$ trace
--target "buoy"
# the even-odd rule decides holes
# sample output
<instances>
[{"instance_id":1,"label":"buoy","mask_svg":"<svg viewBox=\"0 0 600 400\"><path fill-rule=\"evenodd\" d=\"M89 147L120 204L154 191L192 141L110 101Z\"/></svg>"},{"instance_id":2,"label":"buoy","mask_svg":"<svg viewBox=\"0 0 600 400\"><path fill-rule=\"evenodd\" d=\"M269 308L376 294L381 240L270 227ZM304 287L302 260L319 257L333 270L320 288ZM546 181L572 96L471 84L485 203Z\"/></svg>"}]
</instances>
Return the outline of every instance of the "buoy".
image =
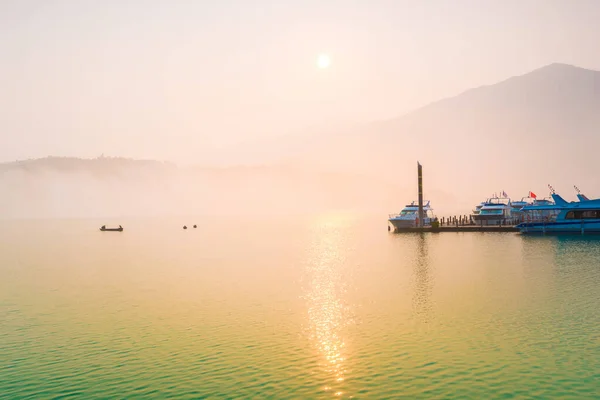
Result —
<instances>
[{"instance_id":1,"label":"buoy","mask_svg":"<svg viewBox=\"0 0 600 400\"><path fill-rule=\"evenodd\" d=\"M187 229L187 225L186 227L184 224L183 229Z\"/></svg>"}]
</instances>

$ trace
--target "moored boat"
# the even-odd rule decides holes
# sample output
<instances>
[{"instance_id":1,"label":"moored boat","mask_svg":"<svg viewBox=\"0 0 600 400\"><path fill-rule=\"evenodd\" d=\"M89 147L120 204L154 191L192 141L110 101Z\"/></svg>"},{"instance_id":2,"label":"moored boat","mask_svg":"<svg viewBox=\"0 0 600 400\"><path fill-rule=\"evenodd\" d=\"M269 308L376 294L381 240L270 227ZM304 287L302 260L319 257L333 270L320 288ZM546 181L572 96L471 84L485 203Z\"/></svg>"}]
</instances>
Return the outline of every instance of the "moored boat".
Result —
<instances>
[{"instance_id":1,"label":"moored boat","mask_svg":"<svg viewBox=\"0 0 600 400\"><path fill-rule=\"evenodd\" d=\"M510 203L512 208L511 212L512 218L516 223L524 222L524 215L523 208L527 206L542 206L553 205L554 203L551 198L546 197L542 199L538 199L536 194L530 191L527 197L522 198L520 201L514 201Z\"/></svg>"},{"instance_id":2,"label":"moored boat","mask_svg":"<svg viewBox=\"0 0 600 400\"><path fill-rule=\"evenodd\" d=\"M118 232L122 232L123 230L123 228L120 224L118 228L106 228L106 226L102 226L100 229L100 231Z\"/></svg>"},{"instance_id":3,"label":"moored boat","mask_svg":"<svg viewBox=\"0 0 600 400\"><path fill-rule=\"evenodd\" d=\"M511 205L511 201L504 192L502 197L494 195L492 198L487 199L481 206L478 213L473 213L471 216L476 225L506 225L512 223L513 219L511 212L512 208Z\"/></svg>"},{"instance_id":4,"label":"moored boat","mask_svg":"<svg viewBox=\"0 0 600 400\"><path fill-rule=\"evenodd\" d=\"M397 214L390 214L388 220L392 225L396 231L408 228L415 228L420 226L419 219L419 206L413 202L411 204L407 205ZM435 218L432 212L433 210L430 206L430 201L426 201L423 207L423 227L430 227Z\"/></svg>"},{"instance_id":5,"label":"moored boat","mask_svg":"<svg viewBox=\"0 0 600 400\"><path fill-rule=\"evenodd\" d=\"M553 205L533 205L524 207L523 210L525 217L524 222L516 226L522 234L533 233L600 233L600 199L591 199L587 198L582 201L568 202L558 195L552 192Z\"/></svg>"}]
</instances>

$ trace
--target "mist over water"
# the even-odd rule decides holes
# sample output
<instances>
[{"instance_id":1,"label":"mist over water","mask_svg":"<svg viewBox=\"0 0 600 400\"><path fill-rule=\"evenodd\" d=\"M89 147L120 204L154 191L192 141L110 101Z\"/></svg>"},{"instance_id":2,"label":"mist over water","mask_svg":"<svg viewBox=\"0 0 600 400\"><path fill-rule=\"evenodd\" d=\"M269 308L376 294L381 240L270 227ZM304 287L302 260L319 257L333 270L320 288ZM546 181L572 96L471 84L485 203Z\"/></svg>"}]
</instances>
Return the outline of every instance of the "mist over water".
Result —
<instances>
[{"instance_id":1,"label":"mist over water","mask_svg":"<svg viewBox=\"0 0 600 400\"><path fill-rule=\"evenodd\" d=\"M385 217L388 207L394 208L401 189L384 181L361 175L335 172L330 173L290 167L240 167L222 168L178 167L164 163L114 159L99 159L89 160L51 158L15 166L10 165L0 174L0 184L7 190L0 200L0 218L88 218L105 217L205 215L279 215L287 213L307 214L329 210L363 212L382 212Z\"/></svg>"}]
</instances>

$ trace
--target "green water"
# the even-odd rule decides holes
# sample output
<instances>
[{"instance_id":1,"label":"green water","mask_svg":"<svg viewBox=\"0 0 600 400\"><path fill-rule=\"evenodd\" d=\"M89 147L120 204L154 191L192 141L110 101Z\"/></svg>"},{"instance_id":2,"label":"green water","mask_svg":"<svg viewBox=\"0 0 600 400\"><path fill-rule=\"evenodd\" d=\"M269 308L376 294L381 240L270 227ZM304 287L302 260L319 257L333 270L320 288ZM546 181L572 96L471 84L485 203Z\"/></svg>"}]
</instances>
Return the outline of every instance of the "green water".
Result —
<instances>
[{"instance_id":1,"label":"green water","mask_svg":"<svg viewBox=\"0 0 600 400\"><path fill-rule=\"evenodd\" d=\"M389 235L384 218L359 218L346 215L323 215L309 218L291 217L286 220L225 219L122 221L124 233L98 232L104 221L61 221L3 222L0 238L0 398L48 399L69 397L85 399L134 398L188 399L197 398L466 398L483 399L506 398L599 398L600 389L600 238L572 237L523 237L517 234L452 233L417 235ZM198 229L181 230L182 224L200 224Z\"/></svg>"}]
</instances>

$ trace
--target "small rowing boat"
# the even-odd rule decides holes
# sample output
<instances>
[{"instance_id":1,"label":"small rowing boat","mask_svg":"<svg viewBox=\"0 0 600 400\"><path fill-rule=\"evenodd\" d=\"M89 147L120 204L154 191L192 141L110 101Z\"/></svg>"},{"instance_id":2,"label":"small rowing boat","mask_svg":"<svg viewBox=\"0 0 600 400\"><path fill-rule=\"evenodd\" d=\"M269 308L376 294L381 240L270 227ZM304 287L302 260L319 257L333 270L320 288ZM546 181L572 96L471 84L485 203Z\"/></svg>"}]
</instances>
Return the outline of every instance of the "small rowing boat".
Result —
<instances>
[{"instance_id":1,"label":"small rowing boat","mask_svg":"<svg viewBox=\"0 0 600 400\"><path fill-rule=\"evenodd\" d=\"M123 227L119 225L119 227L117 228L106 228L106 226L102 226L100 229L100 231L108 231L117 232L121 232L123 231Z\"/></svg>"}]
</instances>

